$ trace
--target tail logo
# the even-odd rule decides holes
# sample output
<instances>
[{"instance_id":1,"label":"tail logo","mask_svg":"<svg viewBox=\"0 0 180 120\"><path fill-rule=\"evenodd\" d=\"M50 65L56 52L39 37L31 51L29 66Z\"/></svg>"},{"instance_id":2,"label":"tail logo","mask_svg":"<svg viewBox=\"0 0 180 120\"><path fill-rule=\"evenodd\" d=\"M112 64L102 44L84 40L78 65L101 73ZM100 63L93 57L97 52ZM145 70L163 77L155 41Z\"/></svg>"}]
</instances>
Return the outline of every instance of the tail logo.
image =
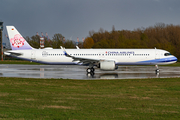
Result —
<instances>
[{"instance_id":1,"label":"tail logo","mask_svg":"<svg viewBox=\"0 0 180 120\"><path fill-rule=\"evenodd\" d=\"M18 47L18 48L23 46L25 41L23 37L20 36L22 35L17 34L13 37L15 38L11 38L10 41L11 42L13 47Z\"/></svg>"}]
</instances>

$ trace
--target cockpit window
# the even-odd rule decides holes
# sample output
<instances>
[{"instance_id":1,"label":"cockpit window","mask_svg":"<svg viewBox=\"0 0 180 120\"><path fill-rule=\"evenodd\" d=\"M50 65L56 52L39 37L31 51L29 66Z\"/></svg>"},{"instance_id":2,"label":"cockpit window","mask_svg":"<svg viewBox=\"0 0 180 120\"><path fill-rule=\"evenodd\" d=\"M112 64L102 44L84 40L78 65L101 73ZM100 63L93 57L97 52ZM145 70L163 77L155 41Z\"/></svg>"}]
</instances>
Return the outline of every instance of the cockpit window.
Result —
<instances>
[{"instance_id":1,"label":"cockpit window","mask_svg":"<svg viewBox=\"0 0 180 120\"><path fill-rule=\"evenodd\" d=\"M164 56L168 56L172 54L169 53L165 53Z\"/></svg>"}]
</instances>

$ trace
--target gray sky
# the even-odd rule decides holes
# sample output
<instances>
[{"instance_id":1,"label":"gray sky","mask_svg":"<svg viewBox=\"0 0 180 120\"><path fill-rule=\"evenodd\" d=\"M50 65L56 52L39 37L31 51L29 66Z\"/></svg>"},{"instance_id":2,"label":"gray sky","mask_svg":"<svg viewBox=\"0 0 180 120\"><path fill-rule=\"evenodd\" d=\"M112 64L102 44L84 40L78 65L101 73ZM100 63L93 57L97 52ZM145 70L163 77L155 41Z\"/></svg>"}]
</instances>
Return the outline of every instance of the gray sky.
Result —
<instances>
[{"instance_id":1,"label":"gray sky","mask_svg":"<svg viewBox=\"0 0 180 120\"><path fill-rule=\"evenodd\" d=\"M36 35L36 32L43 33L47 32L50 38L57 33L61 33L67 39L77 40L78 36L81 42L83 37L89 36L89 31L93 30L97 33L101 27L105 30L111 31L114 24L116 30L123 30L121 29L129 30L133 30L137 28L153 26L157 23L163 22L161 23L169 24L180 25L180 0L0 0L0 20L4 22L4 34L8 33L7 32L5 26L7 25L11 25L15 26L20 33L24 36L30 36ZM8 41L4 36L4 42Z\"/></svg>"}]
</instances>

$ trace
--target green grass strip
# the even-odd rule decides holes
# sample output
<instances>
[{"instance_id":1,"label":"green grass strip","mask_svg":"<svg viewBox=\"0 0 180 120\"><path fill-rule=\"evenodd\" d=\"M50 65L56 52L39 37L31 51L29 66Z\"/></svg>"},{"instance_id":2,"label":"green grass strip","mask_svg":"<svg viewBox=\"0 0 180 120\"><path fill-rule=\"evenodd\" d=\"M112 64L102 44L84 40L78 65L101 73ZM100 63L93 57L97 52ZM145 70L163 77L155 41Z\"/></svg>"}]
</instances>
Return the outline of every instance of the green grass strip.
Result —
<instances>
[{"instance_id":1,"label":"green grass strip","mask_svg":"<svg viewBox=\"0 0 180 120\"><path fill-rule=\"evenodd\" d=\"M84 119L89 120L110 119L164 119L180 119L180 78L158 78L152 79L120 80L80 80L58 79L49 79L15 78L0 78L0 119L66 119L75 120Z\"/></svg>"},{"instance_id":2,"label":"green grass strip","mask_svg":"<svg viewBox=\"0 0 180 120\"><path fill-rule=\"evenodd\" d=\"M29 61L17 60L2 60L4 61L0 61L0 64L21 64L34 65L40 65L40 63L37 63Z\"/></svg>"}]
</instances>

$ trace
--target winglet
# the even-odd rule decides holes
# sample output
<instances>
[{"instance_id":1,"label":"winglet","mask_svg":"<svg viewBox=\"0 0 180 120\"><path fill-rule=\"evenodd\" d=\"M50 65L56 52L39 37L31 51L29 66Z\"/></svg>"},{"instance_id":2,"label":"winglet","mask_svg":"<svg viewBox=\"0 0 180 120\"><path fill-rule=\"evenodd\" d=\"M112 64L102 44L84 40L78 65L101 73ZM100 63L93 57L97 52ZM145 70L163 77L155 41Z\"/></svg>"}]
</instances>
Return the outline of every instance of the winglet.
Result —
<instances>
[{"instance_id":1,"label":"winglet","mask_svg":"<svg viewBox=\"0 0 180 120\"><path fill-rule=\"evenodd\" d=\"M64 49L61 45L60 47L64 52Z\"/></svg>"},{"instance_id":2,"label":"winglet","mask_svg":"<svg viewBox=\"0 0 180 120\"><path fill-rule=\"evenodd\" d=\"M64 48L61 46L60 46L63 51L64 55L68 57L73 57L67 53L65 49L66 48Z\"/></svg>"},{"instance_id":3,"label":"winglet","mask_svg":"<svg viewBox=\"0 0 180 120\"><path fill-rule=\"evenodd\" d=\"M77 46L76 47L77 49L81 49Z\"/></svg>"}]
</instances>

